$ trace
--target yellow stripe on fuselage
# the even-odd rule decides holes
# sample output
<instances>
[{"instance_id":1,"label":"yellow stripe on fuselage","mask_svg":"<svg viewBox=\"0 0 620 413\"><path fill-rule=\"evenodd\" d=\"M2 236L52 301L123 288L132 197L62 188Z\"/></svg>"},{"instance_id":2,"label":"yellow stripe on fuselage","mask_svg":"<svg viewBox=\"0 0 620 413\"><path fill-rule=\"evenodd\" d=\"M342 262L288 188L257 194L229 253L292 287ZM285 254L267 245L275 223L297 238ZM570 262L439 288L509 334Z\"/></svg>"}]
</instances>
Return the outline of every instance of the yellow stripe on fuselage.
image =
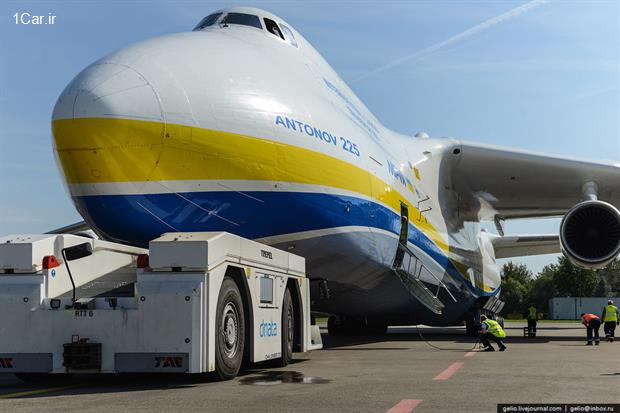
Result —
<instances>
[{"instance_id":1,"label":"yellow stripe on fuselage","mask_svg":"<svg viewBox=\"0 0 620 413\"><path fill-rule=\"evenodd\" d=\"M401 201L408 205L411 217L420 216L419 211L395 189L368 171L337 158L315 151L283 143L232 133L193 127L138 120L120 119L82 118L55 120L52 127L59 159L69 184L87 184L128 182L186 180L253 180L278 181L326 186L355 192L380 201L399 213ZM448 252L448 245L434 227L424 219L418 221L411 219L413 223L444 251Z\"/></svg>"}]
</instances>

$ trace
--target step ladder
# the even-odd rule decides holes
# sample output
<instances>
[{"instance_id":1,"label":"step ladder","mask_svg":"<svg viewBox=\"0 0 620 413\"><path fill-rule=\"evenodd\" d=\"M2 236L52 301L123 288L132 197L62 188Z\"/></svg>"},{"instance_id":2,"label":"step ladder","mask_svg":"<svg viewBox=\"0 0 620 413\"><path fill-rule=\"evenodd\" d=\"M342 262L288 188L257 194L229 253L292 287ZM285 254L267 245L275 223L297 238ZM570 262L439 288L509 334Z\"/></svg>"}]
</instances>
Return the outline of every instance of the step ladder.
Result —
<instances>
[{"instance_id":1,"label":"step ladder","mask_svg":"<svg viewBox=\"0 0 620 413\"><path fill-rule=\"evenodd\" d=\"M399 243L399 248L404 255L402 260L400 260L400 265L394 265L393 270L410 294L420 303L436 314L441 315L445 305L438 297L442 288L444 288L453 301L457 303L456 299L444 283L423 265L422 261L405 245ZM425 274L428 274L437 281L437 290L433 293L420 278Z\"/></svg>"}]
</instances>

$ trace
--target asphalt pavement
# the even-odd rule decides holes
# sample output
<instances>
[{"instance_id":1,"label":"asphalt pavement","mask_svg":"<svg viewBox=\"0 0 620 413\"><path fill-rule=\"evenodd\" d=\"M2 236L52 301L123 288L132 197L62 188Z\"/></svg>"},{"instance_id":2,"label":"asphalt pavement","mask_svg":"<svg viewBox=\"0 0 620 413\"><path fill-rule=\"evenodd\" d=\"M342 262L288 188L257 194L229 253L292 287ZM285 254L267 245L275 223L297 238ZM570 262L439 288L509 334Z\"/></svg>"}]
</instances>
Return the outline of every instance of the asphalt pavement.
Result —
<instances>
[{"instance_id":1,"label":"asphalt pavement","mask_svg":"<svg viewBox=\"0 0 620 413\"><path fill-rule=\"evenodd\" d=\"M0 412L78 411L83 412L271 412L388 412L392 413L425 412L496 412L498 403L620 403L620 342L585 347L585 329L578 323L539 323L538 338L523 338L523 323L507 323L507 352L479 352L476 340L465 336L463 328L391 327L388 336L348 337L323 337L325 349L297 355L294 362L286 368L272 368L267 365L257 365L244 371L234 380L218 383L209 376L191 377L116 376L101 378L86 378L65 382L53 379L38 385L24 384L13 375L0 375Z\"/></svg>"}]
</instances>

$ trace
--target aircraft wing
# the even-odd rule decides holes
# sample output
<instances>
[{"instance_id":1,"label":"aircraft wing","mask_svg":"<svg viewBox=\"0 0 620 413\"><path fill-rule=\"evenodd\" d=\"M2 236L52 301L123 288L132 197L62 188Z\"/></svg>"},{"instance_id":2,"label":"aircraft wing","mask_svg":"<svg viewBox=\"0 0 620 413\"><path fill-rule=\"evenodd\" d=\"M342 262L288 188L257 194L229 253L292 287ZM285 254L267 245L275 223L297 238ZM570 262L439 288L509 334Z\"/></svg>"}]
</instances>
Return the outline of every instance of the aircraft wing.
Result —
<instances>
[{"instance_id":1,"label":"aircraft wing","mask_svg":"<svg viewBox=\"0 0 620 413\"><path fill-rule=\"evenodd\" d=\"M502 219L556 216L560 216L583 199L583 185L589 182L595 182L598 187L598 199L620 206L620 166L615 165L568 159L506 148L478 144L463 141L453 146L448 157L451 161L446 163L448 173L443 176L449 180L445 184L453 190L451 202L459 211L460 219Z\"/></svg>"},{"instance_id":2,"label":"aircraft wing","mask_svg":"<svg viewBox=\"0 0 620 413\"><path fill-rule=\"evenodd\" d=\"M80 232L89 231L92 229L85 221L81 221L76 223L68 225L48 231L46 234L75 234Z\"/></svg>"},{"instance_id":3,"label":"aircraft wing","mask_svg":"<svg viewBox=\"0 0 620 413\"><path fill-rule=\"evenodd\" d=\"M561 252L558 234L551 235L524 235L496 236L491 239L495 252L495 258L506 258L536 255L557 253Z\"/></svg>"}]
</instances>

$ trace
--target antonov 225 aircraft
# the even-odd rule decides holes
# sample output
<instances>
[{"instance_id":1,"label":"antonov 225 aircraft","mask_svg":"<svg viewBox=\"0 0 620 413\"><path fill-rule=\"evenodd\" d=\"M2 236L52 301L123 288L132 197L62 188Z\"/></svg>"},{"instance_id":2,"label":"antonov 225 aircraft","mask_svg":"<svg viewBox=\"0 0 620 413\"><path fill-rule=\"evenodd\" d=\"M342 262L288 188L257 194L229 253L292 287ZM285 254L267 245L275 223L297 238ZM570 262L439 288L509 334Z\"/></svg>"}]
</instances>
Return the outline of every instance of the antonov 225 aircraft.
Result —
<instances>
[{"instance_id":1,"label":"antonov 225 aircraft","mask_svg":"<svg viewBox=\"0 0 620 413\"><path fill-rule=\"evenodd\" d=\"M207 16L191 31L143 41L103 57L82 71L63 91L54 109L52 125L56 153L75 205L85 221L101 238L142 247L165 231L226 231L305 256L313 288L313 310L330 313L329 333L383 331L390 324L453 325L472 320L479 311L497 312L502 304L498 298L501 280L496 259L562 251L576 265L591 268L603 267L620 253L620 167L572 160L448 139L401 135L384 127L321 56L290 24L270 13L256 8L234 7ZM503 236L503 222L508 219L564 215L559 234L536 236ZM500 235L480 231L480 221L494 221Z\"/></svg>"}]
</instances>

